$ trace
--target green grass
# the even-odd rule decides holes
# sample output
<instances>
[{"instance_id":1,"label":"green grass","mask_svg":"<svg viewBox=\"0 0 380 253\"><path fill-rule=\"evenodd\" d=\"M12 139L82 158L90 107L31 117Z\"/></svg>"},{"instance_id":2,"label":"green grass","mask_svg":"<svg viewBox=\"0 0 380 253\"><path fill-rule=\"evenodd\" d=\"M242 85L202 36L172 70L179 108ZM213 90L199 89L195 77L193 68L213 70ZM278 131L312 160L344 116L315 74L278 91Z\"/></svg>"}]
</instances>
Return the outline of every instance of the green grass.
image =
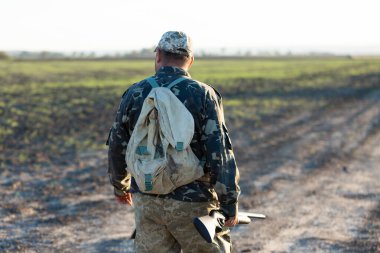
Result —
<instances>
[{"instance_id":1,"label":"green grass","mask_svg":"<svg viewBox=\"0 0 380 253\"><path fill-rule=\"evenodd\" d=\"M72 159L78 152L89 149L102 149L117 106L121 95L128 86L154 73L154 65L153 60L123 61L0 61L0 166L19 165L37 165L43 163L54 163ZM380 59L310 59L267 59L257 60L253 59L231 60L196 60L190 72L193 78L210 84L218 89L223 94L226 115L230 128L248 127L259 127L279 118L307 109L319 108L335 101L354 96L359 96L373 89L378 89L380 84L369 81L372 75L380 75Z\"/></svg>"}]
</instances>

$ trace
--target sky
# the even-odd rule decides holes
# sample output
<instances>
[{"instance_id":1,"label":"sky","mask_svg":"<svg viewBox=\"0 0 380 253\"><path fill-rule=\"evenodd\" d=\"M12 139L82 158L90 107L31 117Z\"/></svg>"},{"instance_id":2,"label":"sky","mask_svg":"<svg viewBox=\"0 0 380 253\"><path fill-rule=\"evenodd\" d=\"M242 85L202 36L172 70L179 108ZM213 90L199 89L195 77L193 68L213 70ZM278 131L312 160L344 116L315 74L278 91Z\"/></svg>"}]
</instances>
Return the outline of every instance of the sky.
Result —
<instances>
[{"instance_id":1,"label":"sky","mask_svg":"<svg viewBox=\"0 0 380 253\"><path fill-rule=\"evenodd\" d=\"M154 47L163 33L169 30L182 30L192 37L195 51L206 50L244 50L263 51L267 50L290 51L320 51L336 53L380 54L380 0L374 0L206 0L181 1L169 0L21 0L0 0L0 50L61 51L126 51Z\"/></svg>"}]
</instances>

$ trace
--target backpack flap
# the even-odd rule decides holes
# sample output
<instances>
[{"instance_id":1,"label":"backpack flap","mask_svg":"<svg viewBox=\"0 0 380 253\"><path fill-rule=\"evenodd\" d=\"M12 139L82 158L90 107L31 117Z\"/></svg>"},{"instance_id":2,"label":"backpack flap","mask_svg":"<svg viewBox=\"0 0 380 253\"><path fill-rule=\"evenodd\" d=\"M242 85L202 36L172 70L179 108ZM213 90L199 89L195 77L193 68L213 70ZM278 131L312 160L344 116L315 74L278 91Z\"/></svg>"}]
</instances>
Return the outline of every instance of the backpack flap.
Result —
<instances>
[{"instance_id":1,"label":"backpack flap","mask_svg":"<svg viewBox=\"0 0 380 253\"><path fill-rule=\"evenodd\" d=\"M169 89L163 88L156 88L151 96L155 98L154 99L155 107L160 109L159 117L160 125L163 134L173 148L177 148L180 151L189 146L194 134L194 120L191 114L183 104Z\"/></svg>"}]
</instances>

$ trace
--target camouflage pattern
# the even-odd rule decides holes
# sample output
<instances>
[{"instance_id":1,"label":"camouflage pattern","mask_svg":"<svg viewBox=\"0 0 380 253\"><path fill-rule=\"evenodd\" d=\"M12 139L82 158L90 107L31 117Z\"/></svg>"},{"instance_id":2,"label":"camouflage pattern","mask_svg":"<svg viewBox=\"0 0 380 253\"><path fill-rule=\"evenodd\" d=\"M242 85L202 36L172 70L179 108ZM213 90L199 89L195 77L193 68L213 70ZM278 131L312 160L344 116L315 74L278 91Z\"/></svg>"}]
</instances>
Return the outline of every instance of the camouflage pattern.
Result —
<instances>
[{"instance_id":1,"label":"camouflage pattern","mask_svg":"<svg viewBox=\"0 0 380 253\"><path fill-rule=\"evenodd\" d=\"M179 31L169 31L165 33L164 33L161 38L156 48L156 49L160 49L164 51L173 53L175 54L184 55L188 56L192 54L192 43L191 38L184 33Z\"/></svg>"},{"instance_id":2,"label":"camouflage pattern","mask_svg":"<svg viewBox=\"0 0 380 253\"><path fill-rule=\"evenodd\" d=\"M207 215L212 210L217 208L217 202L186 202L170 199L160 198L139 194L134 194L135 210L136 232L135 245L135 253L149 253L153 252L158 253L180 253L178 252L188 253L192 252L197 253L210 253L231 252L231 247L229 231L228 228L217 234L213 243L207 243L201 236L196 229L193 223L193 218Z\"/></svg>"},{"instance_id":3,"label":"camouflage pattern","mask_svg":"<svg viewBox=\"0 0 380 253\"><path fill-rule=\"evenodd\" d=\"M208 202L217 199L220 203L220 207L227 216L234 216L237 212L237 202L240 191L238 184L239 174L235 161L231 143L225 124L221 96L209 85L191 79L187 79L170 88L173 92L186 107L193 116L195 125L194 136L190 145L197 158L205 161L204 171L207 176L201 180L179 187L169 194L157 196L161 198L168 198L188 202ZM140 113L143 102L152 88L145 79L132 86L124 93L114 122L110 132L108 141L109 147L109 173L111 182L114 186L116 195L122 195L126 192L140 192L133 179L126 171L125 153L130 137ZM182 76L191 76L181 68L165 66L160 68L154 77L159 84L165 85Z\"/></svg>"}]
</instances>

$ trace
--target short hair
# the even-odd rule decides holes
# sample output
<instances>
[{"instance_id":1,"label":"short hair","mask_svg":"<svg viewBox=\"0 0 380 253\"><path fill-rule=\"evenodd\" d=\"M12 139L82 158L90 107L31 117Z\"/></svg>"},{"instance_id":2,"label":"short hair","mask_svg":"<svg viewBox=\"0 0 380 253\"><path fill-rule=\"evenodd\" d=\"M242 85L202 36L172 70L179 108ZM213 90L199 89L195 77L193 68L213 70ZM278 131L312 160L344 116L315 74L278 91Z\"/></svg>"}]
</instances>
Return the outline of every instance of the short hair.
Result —
<instances>
[{"instance_id":1,"label":"short hair","mask_svg":"<svg viewBox=\"0 0 380 253\"><path fill-rule=\"evenodd\" d=\"M188 55L184 55L170 52L161 50L161 51L163 54L164 58L168 60L179 61L185 62L190 59L190 56Z\"/></svg>"}]
</instances>

